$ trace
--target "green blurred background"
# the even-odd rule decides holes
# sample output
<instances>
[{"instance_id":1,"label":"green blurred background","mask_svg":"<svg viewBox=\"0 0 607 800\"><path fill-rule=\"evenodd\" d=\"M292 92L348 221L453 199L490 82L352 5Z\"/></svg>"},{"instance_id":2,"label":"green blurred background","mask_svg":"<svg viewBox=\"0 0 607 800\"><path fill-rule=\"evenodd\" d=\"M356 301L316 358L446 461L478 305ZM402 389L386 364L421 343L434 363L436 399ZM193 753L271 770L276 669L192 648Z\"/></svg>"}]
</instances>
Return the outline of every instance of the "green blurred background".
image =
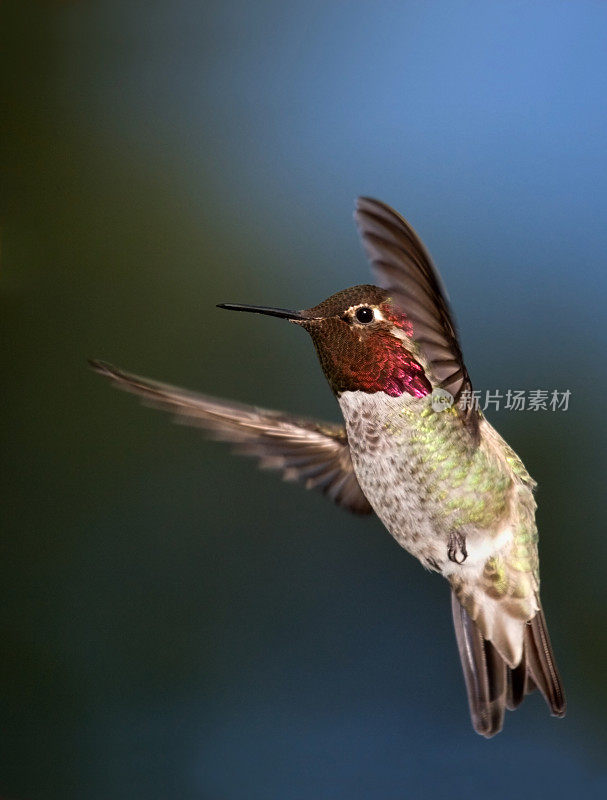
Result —
<instances>
[{"instance_id":1,"label":"green blurred background","mask_svg":"<svg viewBox=\"0 0 607 800\"><path fill-rule=\"evenodd\" d=\"M569 796L599 796L605 789L605 563L604 452L607 129L607 10L602 2L243 2L67 1L2 3L4 150L0 307L3 355L0 793L9 798L168 798L248 799ZM459 319L469 369L478 388L572 390L569 412L489 414L537 479L544 603L570 702L565 721L550 719L540 699L530 697L489 744L472 734L450 619L447 587L399 549L376 520L352 518L317 496L262 472L217 444L112 390L86 368L87 356L100 357L147 376L258 404L336 420L339 415L305 334L276 320L227 314L214 308L221 300L305 308L343 287L370 280L350 218L355 195L374 194L400 209L420 231L440 266Z\"/></svg>"}]
</instances>

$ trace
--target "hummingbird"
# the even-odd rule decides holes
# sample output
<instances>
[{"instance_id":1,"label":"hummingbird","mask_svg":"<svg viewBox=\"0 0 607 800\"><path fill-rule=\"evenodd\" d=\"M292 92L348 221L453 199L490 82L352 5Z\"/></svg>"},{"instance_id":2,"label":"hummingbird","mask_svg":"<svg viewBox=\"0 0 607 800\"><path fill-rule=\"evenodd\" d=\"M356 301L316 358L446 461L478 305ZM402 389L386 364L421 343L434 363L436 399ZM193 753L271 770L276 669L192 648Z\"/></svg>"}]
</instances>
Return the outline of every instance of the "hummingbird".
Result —
<instances>
[{"instance_id":1,"label":"hummingbird","mask_svg":"<svg viewBox=\"0 0 607 800\"><path fill-rule=\"evenodd\" d=\"M338 292L311 308L300 310L222 303L218 308L273 316L287 320L310 333L326 378L339 403L345 424L330 424L211 397L133 375L101 361L90 361L92 367L119 387L141 396L145 403L171 412L181 421L204 429L216 438L236 444L238 452L257 457L262 467L281 471L284 478L318 490L353 514L376 514L395 540L427 569L441 574L450 583L452 615L473 728L487 739L501 731L506 709L516 709L526 694L538 688L554 716L563 717L567 707L539 596L538 533L535 518L534 482L522 462L474 404L461 402L473 392L445 290L433 261L413 227L391 207L377 200L361 196L356 202L355 221L378 285L358 285Z\"/></svg>"}]
</instances>

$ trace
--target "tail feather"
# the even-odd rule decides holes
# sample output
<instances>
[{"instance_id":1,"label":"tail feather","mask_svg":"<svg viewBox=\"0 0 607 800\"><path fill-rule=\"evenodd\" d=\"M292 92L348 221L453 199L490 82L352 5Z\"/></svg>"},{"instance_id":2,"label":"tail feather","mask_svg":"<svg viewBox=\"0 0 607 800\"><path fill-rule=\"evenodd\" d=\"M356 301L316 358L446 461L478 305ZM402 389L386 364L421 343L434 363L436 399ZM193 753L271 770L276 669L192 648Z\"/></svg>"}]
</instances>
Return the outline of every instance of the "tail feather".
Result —
<instances>
[{"instance_id":1,"label":"tail feather","mask_svg":"<svg viewBox=\"0 0 607 800\"><path fill-rule=\"evenodd\" d=\"M563 717L566 712L566 702L562 683L555 662L543 612L538 598L539 609L535 617L526 624L524 646L527 669L534 684L541 692L554 716Z\"/></svg>"},{"instance_id":2,"label":"tail feather","mask_svg":"<svg viewBox=\"0 0 607 800\"><path fill-rule=\"evenodd\" d=\"M564 716L566 707L563 689L553 656L544 616L538 601L538 611L533 619L524 624L524 640L522 657L518 665L511 667L489 640L484 638L476 624L452 591L452 610L456 637L466 685L473 728L488 739L498 733L502 728L506 708L512 710L518 707L526 694L537 688L541 691L553 715Z\"/></svg>"},{"instance_id":3,"label":"tail feather","mask_svg":"<svg viewBox=\"0 0 607 800\"><path fill-rule=\"evenodd\" d=\"M516 667L507 671L507 688L506 707L510 710L515 710L520 704L524 698L525 694L530 690L528 687L526 664L523 661Z\"/></svg>"},{"instance_id":4,"label":"tail feather","mask_svg":"<svg viewBox=\"0 0 607 800\"><path fill-rule=\"evenodd\" d=\"M466 684L473 727L479 734L490 738L502 729L506 700L506 664L489 641L484 639L476 625L452 592L452 608L455 631Z\"/></svg>"}]
</instances>

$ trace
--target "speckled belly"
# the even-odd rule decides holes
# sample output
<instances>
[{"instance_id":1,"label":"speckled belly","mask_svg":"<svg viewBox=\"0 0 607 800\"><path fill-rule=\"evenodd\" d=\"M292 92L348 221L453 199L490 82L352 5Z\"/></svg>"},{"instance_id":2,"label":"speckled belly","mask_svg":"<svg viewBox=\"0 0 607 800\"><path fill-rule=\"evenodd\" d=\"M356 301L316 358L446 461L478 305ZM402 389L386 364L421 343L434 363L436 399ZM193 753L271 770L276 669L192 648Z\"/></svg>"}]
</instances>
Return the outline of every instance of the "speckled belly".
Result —
<instances>
[{"instance_id":1,"label":"speckled belly","mask_svg":"<svg viewBox=\"0 0 607 800\"><path fill-rule=\"evenodd\" d=\"M439 569L447 553L448 532L436 520L436 500L432 497L426 480L428 469L419 459L409 445L410 431L397 410L404 404L401 399L388 398L388 403L376 395L359 392L345 392L339 400L345 418L353 463L360 485L379 518L399 544L430 567Z\"/></svg>"},{"instance_id":2,"label":"speckled belly","mask_svg":"<svg viewBox=\"0 0 607 800\"><path fill-rule=\"evenodd\" d=\"M487 528L494 528L505 513L510 479L497 467L488 463L482 454L472 452L462 426L443 412L430 412L430 399L405 396L393 399L382 393L345 392L339 399L346 423L353 462L359 483L378 516L397 542L428 567L442 571L453 566L448 560L449 536L454 531L466 537L472 557L467 564L475 560L476 543L487 539Z\"/></svg>"}]
</instances>

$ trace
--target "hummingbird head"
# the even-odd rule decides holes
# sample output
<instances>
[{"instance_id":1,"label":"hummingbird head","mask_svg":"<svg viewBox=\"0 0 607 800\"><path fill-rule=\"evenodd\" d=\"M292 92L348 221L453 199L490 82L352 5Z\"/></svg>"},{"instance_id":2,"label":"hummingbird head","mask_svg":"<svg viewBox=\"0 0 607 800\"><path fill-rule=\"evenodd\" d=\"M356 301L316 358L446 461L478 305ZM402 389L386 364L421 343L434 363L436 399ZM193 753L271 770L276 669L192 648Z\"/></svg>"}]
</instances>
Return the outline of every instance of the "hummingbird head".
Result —
<instances>
[{"instance_id":1,"label":"hummingbird head","mask_svg":"<svg viewBox=\"0 0 607 800\"><path fill-rule=\"evenodd\" d=\"M421 364L413 355L412 326L406 315L393 305L388 291L372 285L359 285L336 293L312 308L299 311L253 306L221 304L221 308L258 313L285 318L306 329L313 339L323 371L337 397L346 391L382 392L395 397L405 393L418 397L431 393L432 387Z\"/></svg>"}]
</instances>

